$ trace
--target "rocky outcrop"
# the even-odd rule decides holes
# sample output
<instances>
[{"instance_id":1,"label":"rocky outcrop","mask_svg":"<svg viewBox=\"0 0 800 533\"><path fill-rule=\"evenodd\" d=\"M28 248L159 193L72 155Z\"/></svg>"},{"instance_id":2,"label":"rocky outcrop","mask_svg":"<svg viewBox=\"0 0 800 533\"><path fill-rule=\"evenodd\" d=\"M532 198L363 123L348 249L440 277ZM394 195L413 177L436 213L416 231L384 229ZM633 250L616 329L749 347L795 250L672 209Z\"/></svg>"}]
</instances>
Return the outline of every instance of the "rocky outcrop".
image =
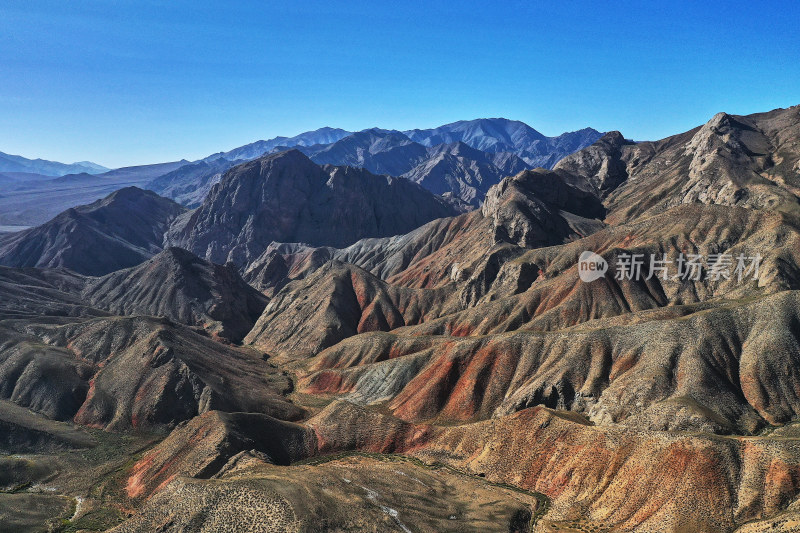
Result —
<instances>
[{"instance_id":1,"label":"rocky outcrop","mask_svg":"<svg viewBox=\"0 0 800 533\"><path fill-rule=\"evenodd\" d=\"M719 113L701 127L660 141L620 145L618 155L613 146L597 145L571 156L559 167L559 171L575 173L590 184L600 185L602 192L607 195L605 203L609 211L608 222L619 223L686 203L699 203L775 210L797 214L800 195L800 177L794 167L800 159L800 107L795 107L746 116L738 116ZM605 181L612 184L626 175L625 182L613 189L603 189ZM608 170L603 170L603 160L607 160ZM597 171L597 162L602 163Z\"/></svg>"},{"instance_id":2,"label":"rocky outcrop","mask_svg":"<svg viewBox=\"0 0 800 533\"><path fill-rule=\"evenodd\" d=\"M484 217L493 220L495 243L506 242L529 248L560 244L568 240L582 237L598 231L604 226L598 219L603 217L605 210L596 197L566 184L558 174L538 169L533 171L526 171L507 179L490 189L481 210Z\"/></svg>"},{"instance_id":3,"label":"rocky outcrop","mask_svg":"<svg viewBox=\"0 0 800 533\"><path fill-rule=\"evenodd\" d=\"M635 146L634 142L625 139L619 131L613 131L606 134L590 146L565 157L554 166L553 170L570 180L570 175L579 176L583 179L574 185L581 186L589 185L590 189L596 196L603 198L626 181L628 177L628 170L627 165L623 158L623 148ZM625 149L627 155L630 149ZM637 161L639 165L643 161Z\"/></svg>"},{"instance_id":4,"label":"rocky outcrop","mask_svg":"<svg viewBox=\"0 0 800 533\"><path fill-rule=\"evenodd\" d=\"M800 209L800 182L796 168L800 159L800 106L741 117L719 112L701 127L659 141L635 143L625 140L619 132L611 132L591 146L565 157L554 168L565 180L602 198L608 210L608 222L620 223L687 203L736 206L754 209L768 209L797 214Z\"/></svg>"}]
</instances>

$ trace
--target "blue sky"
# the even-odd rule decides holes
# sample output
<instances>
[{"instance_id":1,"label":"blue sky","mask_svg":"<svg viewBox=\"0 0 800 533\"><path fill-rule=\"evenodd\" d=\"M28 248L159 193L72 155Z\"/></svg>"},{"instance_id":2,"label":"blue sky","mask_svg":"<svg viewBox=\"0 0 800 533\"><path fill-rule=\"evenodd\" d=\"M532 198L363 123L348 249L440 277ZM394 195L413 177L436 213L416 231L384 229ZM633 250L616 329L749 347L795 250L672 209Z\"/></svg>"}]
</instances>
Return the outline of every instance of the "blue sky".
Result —
<instances>
[{"instance_id":1,"label":"blue sky","mask_svg":"<svg viewBox=\"0 0 800 533\"><path fill-rule=\"evenodd\" d=\"M79 1L4 0L0 5L0 151L63 161L92 160L110 167L199 157L264 138L293 134L327 125L346 129L431 127L461 119L500 116L522 120L548 136L589 126L602 130L617 129L636 140L656 139L695 127L719 111L743 114L800 104L800 2L703 1L660 3L616 1L606 2L461 1L457 2L308 1L290 2Z\"/></svg>"}]
</instances>

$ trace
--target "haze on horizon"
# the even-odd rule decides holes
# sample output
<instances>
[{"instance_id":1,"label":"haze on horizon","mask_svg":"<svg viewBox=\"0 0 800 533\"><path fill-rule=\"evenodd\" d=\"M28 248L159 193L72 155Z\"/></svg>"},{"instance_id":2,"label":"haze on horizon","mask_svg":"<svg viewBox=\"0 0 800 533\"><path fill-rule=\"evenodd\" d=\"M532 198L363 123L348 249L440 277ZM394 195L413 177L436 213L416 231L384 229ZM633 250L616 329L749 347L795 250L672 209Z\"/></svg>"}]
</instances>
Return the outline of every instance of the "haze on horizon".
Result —
<instances>
[{"instance_id":1,"label":"haze on horizon","mask_svg":"<svg viewBox=\"0 0 800 533\"><path fill-rule=\"evenodd\" d=\"M67 162L89 160L110 167L197 158L255 141L329 126L357 130L375 126L400 130L430 127L468 118L501 117L524 121L547 136L589 127L602 131L618 129L628 138L651 140L688 130L720 111L743 114L800 104L800 33L796 29L800 6L793 2L676 2L668 6L645 6L630 1L611 4L512 1L500 6L474 1L433 5L408 1L401 13L385 2L306 2L302 6L248 1L231 6L207 2L116 2L111 6L98 0L69 2L9 0L0 5L0 152ZM767 23L770 31L754 31L756 25Z\"/></svg>"}]
</instances>

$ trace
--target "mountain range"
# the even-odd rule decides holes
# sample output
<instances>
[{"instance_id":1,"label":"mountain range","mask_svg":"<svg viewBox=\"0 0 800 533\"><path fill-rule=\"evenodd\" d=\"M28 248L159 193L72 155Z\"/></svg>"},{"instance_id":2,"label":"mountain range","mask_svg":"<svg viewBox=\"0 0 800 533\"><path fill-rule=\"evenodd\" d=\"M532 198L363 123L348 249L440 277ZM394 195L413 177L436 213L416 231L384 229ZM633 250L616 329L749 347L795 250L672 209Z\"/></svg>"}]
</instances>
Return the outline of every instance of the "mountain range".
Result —
<instances>
[{"instance_id":1,"label":"mountain range","mask_svg":"<svg viewBox=\"0 0 800 533\"><path fill-rule=\"evenodd\" d=\"M800 106L744 116L719 113L692 130L651 142L633 142L618 131L550 140L515 122L497 120L456 123L431 130L325 130L173 167L152 179L193 206L189 208L137 186L121 189L96 202L68 209L38 227L0 237L0 393L0 465L0 505L14 518L118 533L160 531L556 531L715 532L794 531L800 520L800 231ZM581 275L580 264L588 250L609 268L590 282ZM702 258L697 276L674 274L689 256ZM534 168L534 158L559 145L569 153ZM619 275L633 257L643 257L640 275ZM735 276L736 259L758 260L759 267ZM651 256L674 270L665 276ZM207 193L193 196L192 179Z\"/></svg>"},{"instance_id":2,"label":"mountain range","mask_svg":"<svg viewBox=\"0 0 800 533\"><path fill-rule=\"evenodd\" d=\"M0 152L0 173L27 173L44 175L49 176L60 176L77 173L99 174L108 171L109 169L95 163L85 161L67 164L40 159L28 159L21 156L8 154Z\"/></svg>"},{"instance_id":3,"label":"mountain range","mask_svg":"<svg viewBox=\"0 0 800 533\"><path fill-rule=\"evenodd\" d=\"M214 184L220 180L224 172L236 165L268 154L294 148L307 154L315 163L362 167L373 173L407 178L444 197L463 209L477 208L490 186L523 169L538 166L549 168L566 155L594 143L602 134L590 128L553 137L546 137L523 123L504 119L479 119L459 122L428 130L412 130L404 132L374 128L357 132L327 127L293 136L258 141L224 152L219 152L193 162L185 160L109 170L91 163L70 165L54 163L50 166L35 166L51 162L25 160L16 156L7 156L24 162L0 168L0 226L17 226L21 229L43 223L67 208L96 201L117 189L132 186L149 189L190 208L199 206Z\"/></svg>"},{"instance_id":4,"label":"mountain range","mask_svg":"<svg viewBox=\"0 0 800 533\"><path fill-rule=\"evenodd\" d=\"M542 167L551 168L559 159L595 142L602 134L590 128L553 137L547 137L520 121L495 118L456 122L432 129L401 131L376 128L353 132L338 129L324 128L290 138L279 137L266 141L258 141L227 152L214 154L202 160L220 166L220 159L233 163L294 147L309 156L315 163L362 167L373 173L405 177L440 195L445 195L477 208L488 189L503 178L526 168ZM197 175L186 174L179 180L183 189L208 179L208 170L198 169ZM153 190L179 200L168 188L159 183L152 183ZM198 198L192 198L189 203L195 203Z\"/></svg>"},{"instance_id":5,"label":"mountain range","mask_svg":"<svg viewBox=\"0 0 800 533\"><path fill-rule=\"evenodd\" d=\"M185 165L189 161L181 161L115 169L99 174L69 174L58 177L42 176L38 174L11 174L15 179L0 190L0 225L29 227L38 225L49 220L66 209L100 200L115 191L130 186L143 187L155 178Z\"/></svg>"},{"instance_id":6,"label":"mountain range","mask_svg":"<svg viewBox=\"0 0 800 533\"><path fill-rule=\"evenodd\" d=\"M549 168L565 155L592 144L601 135L591 128L565 133L555 137L547 137L521 121L515 121L502 118L489 118L453 122L436 128L401 131L372 128L358 132L352 132L336 128L325 127L289 138L280 136L266 141L262 140L225 152L221 152L205 157L206 161L222 158L227 160L252 159L278 149L297 147L321 149L317 147L330 145L355 134L375 131L394 134L399 142L410 140L427 148L443 144L463 143L477 150L490 153L509 152L524 158L529 165Z\"/></svg>"}]
</instances>

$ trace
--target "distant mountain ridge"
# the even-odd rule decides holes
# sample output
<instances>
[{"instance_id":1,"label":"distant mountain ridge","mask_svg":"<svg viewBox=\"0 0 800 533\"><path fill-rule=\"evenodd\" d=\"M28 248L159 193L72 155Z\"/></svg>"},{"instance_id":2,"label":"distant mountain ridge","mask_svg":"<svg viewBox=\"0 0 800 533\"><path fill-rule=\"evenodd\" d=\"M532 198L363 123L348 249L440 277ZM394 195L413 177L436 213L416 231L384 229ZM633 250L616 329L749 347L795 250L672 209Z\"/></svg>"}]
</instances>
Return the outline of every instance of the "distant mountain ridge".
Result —
<instances>
[{"instance_id":1,"label":"distant mountain ridge","mask_svg":"<svg viewBox=\"0 0 800 533\"><path fill-rule=\"evenodd\" d=\"M219 182L223 173L232 167L244 162L245 159L228 160L221 157L211 160L201 160L197 162L183 165L154 179L146 184L146 188L171 199L189 208L197 207L202 203L212 186Z\"/></svg>"},{"instance_id":2,"label":"distant mountain ridge","mask_svg":"<svg viewBox=\"0 0 800 533\"><path fill-rule=\"evenodd\" d=\"M89 161L84 161L68 164L40 159L29 159L22 156L7 154L0 151L0 172L21 172L39 174L51 176L60 176L68 174L79 173L98 174L106 172L110 169Z\"/></svg>"},{"instance_id":3,"label":"distant mountain ridge","mask_svg":"<svg viewBox=\"0 0 800 533\"><path fill-rule=\"evenodd\" d=\"M252 143L224 152L215 153L198 162L213 165L217 170L225 167L223 161L235 162L249 161L267 154L294 148L302 152L317 164L343 165L364 168L373 173L408 178L434 193L451 197L474 207L478 207L489 188L505 177L536 167L551 169L561 159L596 142L603 134L590 127L548 138L523 122L499 118L490 118L455 122L431 129L416 129L403 131L371 128L356 132L327 127L290 137L277 137ZM178 170L167 180L154 180L149 188L188 206L197 206L209 189L209 183L219 179L219 174L201 165Z\"/></svg>"},{"instance_id":4,"label":"distant mountain ridge","mask_svg":"<svg viewBox=\"0 0 800 533\"><path fill-rule=\"evenodd\" d=\"M330 145L322 146L302 147L298 148L318 164L324 164L343 165L364 168L375 174L385 174L393 176L399 176L410 170L428 157L428 150L420 144L413 141L399 131L373 128L351 134Z\"/></svg>"},{"instance_id":5,"label":"distant mountain ridge","mask_svg":"<svg viewBox=\"0 0 800 533\"><path fill-rule=\"evenodd\" d=\"M373 128L353 132L338 128L326 127L289 137L280 136L267 140L261 140L191 162L186 160L108 170L89 162L69 165L0 154L0 185L4 189L0 199L0 225L31 226L42 224L67 208L90 203L124 187L133 186L148 189L190 208L199 206L227 169L269 154L296 148L316 163L363 168L374 174L382 174L409 179L431 192L444 197L461 209L479 207L488 189L506 177L537 167L552 169L560 159L594 143L603 134L589 128L549 138L522 122L499 118L453 122L436 128L401 131Z\"/></svg>"},{"instance_id":6,"label":"distant mountain ridge","mask_svg":"<svg viewBox=\"0 0 800 533\"><path fill-rule=\"evenodd\" d=\"M533 167L551 168L558 160L571 153L590 145L602 136L601 132L588 128L573 132L566 132L556 137L547 137L523 122L499 118L491 118L456 122L431 129L416 129L403 132L411 139L427 147L458 142L462 142L475 149L490 153L508 152L516 154Z\"/></svg>"},{"instance_id":7,"label":"distant mountain ridge","mask_svg":"<svg viewBox=\"0 0 800 533\"><path fill-rule=\"evenodd\" d=\"M221 158L227 160L252 160L272 151L278 147L290 148L300 146L309 146L326 144L331 144L353 133L348 131L337 128L324 127L316 130L302 133L292 137L279 136L269 140L261 140L224 152L215 153L203 159L203 161L210 162Z\"/></svg>"},{"instance_id":8,"label":"distant mountain ridge","mask_svg":"<svg viewBox=\"0 0 800 533\"><path fill-rule=\"evenodd\" d=\"M207 156L203 161L211 161L221 158L229 160L240 159L254 159L275 150L282 151L286 149L296 147L311 157L326 150L329 146L351 136L377 135L394 137L395 141L405 143L409 140L428 148L443 144L463 143L477 150L490 153L509 152L526 159L530 165L551 168L559 160L567 155L590 145L601 137L603 133L588 127L574 132L567 132L551 137L546 136L523 122L501 118L482 118L459 121L429 129L389 130L375 127L353 132L337 128L326 127L289 137L280 136L267 140L261 140L226 151Z\"/></svg>"},{"instance_id":9,"label":"distant mountain ridge","mask_svg":"<svg viewBox=\"0 0 800 533\"><path fill-rule=\"evenodd\" d=\"M120 168L99 174L80 173L54 177L27 173L4 173L0 178L3 189L0 195L0 225L36 226L45 223L62 212L72 207L88 204L105 197L115 191L132 186L148 189L147 184L155 178L189 164L187 160Z\"/></svg>"},{"instance_id":10,"label":"distant mountain ridge","mask_svg":"<svg viewBox=\"0 0 800 533\"><path fill-rule=\"evenodd\" d=\"M279 136L269 140L261 140L224 152L219 152L208 156L202 161L211 161L221 158L228 160L243 159L250 160L270 152L296 147L313 158L317 154L328 151L331 145L352 136L357 138L369 135L389 136L396 142L407 144L409 140L426 148L461 142L477 150L490 153L511 152L526 160L529 165L550 168L563 157L590 145L601 137L603 133L588 127L574 132L567 132L549 138L523 122L501 118L484 118L479 119L459 121L434 128L399 131L375 127L353 132L337 128L325 127L290 137ZM373 154L381 150L372 149ZM345 164L339 160L335 164Z\"/></svg>"}]
</instances>

